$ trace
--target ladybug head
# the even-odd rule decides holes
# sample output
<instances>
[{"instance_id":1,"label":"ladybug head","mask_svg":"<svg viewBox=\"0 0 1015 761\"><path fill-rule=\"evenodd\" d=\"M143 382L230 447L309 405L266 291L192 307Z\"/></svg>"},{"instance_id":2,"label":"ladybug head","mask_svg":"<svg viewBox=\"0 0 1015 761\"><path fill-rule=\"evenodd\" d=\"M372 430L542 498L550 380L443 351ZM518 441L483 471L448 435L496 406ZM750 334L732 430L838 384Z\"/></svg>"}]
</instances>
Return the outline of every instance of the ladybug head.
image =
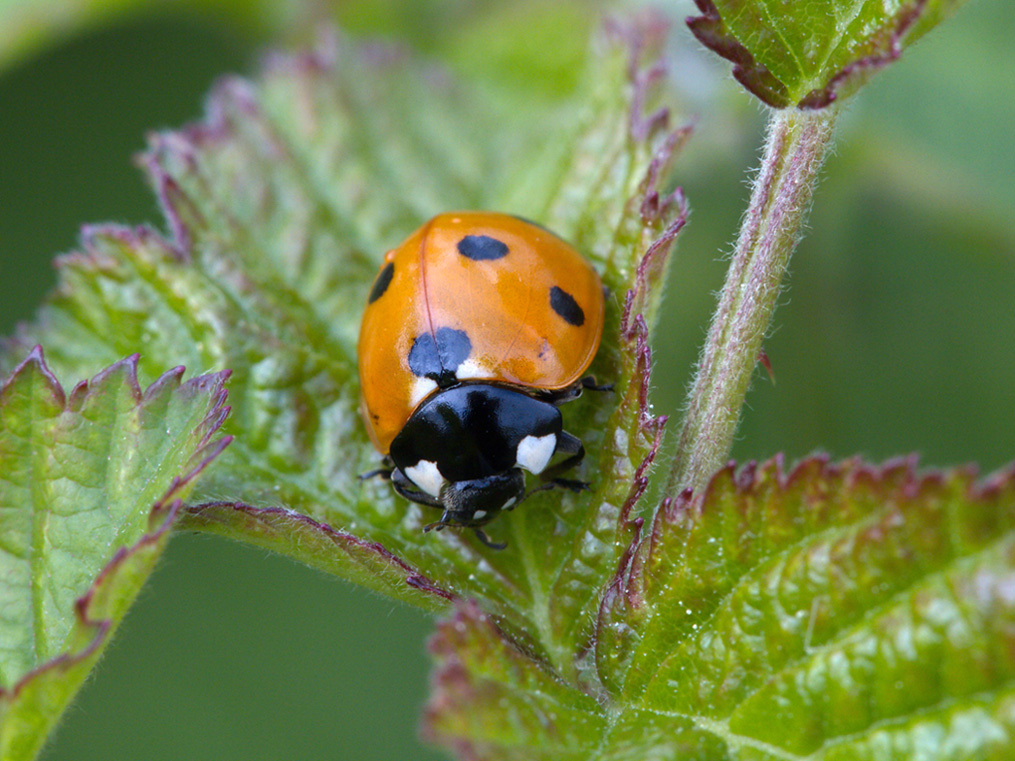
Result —
<instances>
[{"instance_id":1,"label":"ladybug head","mask_svg":"<svg viewBox=\"0 0 1015 761\"><path fill-rule=\"evenodd\" d=\"M426 526L426 530L435 529L439 530L448 525L476 528L484 525L489 522L502 510L513 508L525 495L525 479L520 469L513 468L505 472L471 480L445 482L440 491L439 500L445 510L439 522Z\"/></svg>"}]
</instances>

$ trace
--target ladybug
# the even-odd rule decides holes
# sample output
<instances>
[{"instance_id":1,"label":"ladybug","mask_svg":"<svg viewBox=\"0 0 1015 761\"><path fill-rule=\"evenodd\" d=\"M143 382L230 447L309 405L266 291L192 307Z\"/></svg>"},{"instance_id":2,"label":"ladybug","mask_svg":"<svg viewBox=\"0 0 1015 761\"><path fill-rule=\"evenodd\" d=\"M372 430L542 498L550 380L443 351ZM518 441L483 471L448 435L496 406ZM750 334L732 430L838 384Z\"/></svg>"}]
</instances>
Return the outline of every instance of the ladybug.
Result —
<instances>
[{"instance_id":1,"label":"ladybug","mask_svg":"<svg viewBox=\"0 0 1015 761\"><path fill-rule=\"evenodd\" d=\"M585 457L582 441L564 430L558 405L578 397L584 388L606 390L583 376L596 355L604 328L605 294L599 275L571 245L539 225L512 215L487 212L455 212L437 215L386 255L369 293L358 342L361 412L373 444L385 457L385 467L363 475L387 478L397 493L413 502L442 509L442 517L423 531L451 526L472 528L484 545L501 550L479 528L535 491L559 487L580 491L588 484L559 477ZM523 470L540 476L542 484L527 493ZM564 458L551 466L555 454Z\"/></svg>"}]
</instances>

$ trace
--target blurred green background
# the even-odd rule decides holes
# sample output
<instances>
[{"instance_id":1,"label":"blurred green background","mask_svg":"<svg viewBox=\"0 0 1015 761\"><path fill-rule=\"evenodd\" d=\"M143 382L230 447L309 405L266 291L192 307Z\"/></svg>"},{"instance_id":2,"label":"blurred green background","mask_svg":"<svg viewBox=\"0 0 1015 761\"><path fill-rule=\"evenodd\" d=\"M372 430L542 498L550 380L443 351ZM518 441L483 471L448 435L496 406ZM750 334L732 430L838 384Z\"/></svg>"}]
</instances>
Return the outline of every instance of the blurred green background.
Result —
<instances>
[{"instance_id":1,"label":"blurred green background","mask_svg":"<svg viewBox=\"0 0 1015 761\"><path fill-rule=\"evenodd\" d=\"M976 0L877 79L848 107L767 346L777 382L758 374L734 454L741 460L785 451L792 459L816 450L877 460L916 451L928 466L978 461L986 471L1011 460L1015 454L1015 53L1015 9L1005 0ZM415 727L428 682L424 641L431 624L423 615L263 552L205 537L178 536L43 757L47 759L426 759L443 757L415 740ZM177 3L70 25L0 71L0 334L30 315L55 278L49 262L54 254L73 249L82 222L161 222L154 199L130 161L149 129L177 126L199 116L204 95L218 74L255 71L258 52L273 39L299 40L307 20L268 13L271 3ZM677 255L656 346L655 409L677 415L749 189L744 180L756 163L764 114L730 82L725 65L702 54L679 22L670 49L675 83L672 101L699 129L677 168L694 210ZM335 4L340 21L357 33L400 38L469 77L496 75L507 90L548 98L570 88L592 18L586 2L357 0ZM690 1L667 4L676 19L693 10Z\"/></svg>"}]
</instances>

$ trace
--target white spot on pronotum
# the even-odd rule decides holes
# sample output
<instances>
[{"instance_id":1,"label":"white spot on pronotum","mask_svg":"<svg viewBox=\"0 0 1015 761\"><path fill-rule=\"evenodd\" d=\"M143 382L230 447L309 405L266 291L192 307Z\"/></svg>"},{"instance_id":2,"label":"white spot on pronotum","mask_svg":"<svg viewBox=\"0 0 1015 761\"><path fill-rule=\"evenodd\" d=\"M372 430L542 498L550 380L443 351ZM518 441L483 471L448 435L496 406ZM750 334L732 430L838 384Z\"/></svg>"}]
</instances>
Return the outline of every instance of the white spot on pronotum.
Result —
<instances>
[{"instance_id":1,"label":"white spot on pronotum","mask_svg":"<svg viewBox=\"0 0 1015 761\"><path fill-rule=\"evenodd\" d=\"M470 358L468 358L459 364L455 371L455 377L460 380L491 378L491 373L487 368Z\"/></svg>"},{"instance_id":2,"label":"white spot on pronotum","mask_svg":"<svg viewBox=\"0 0 1015 761\"><path fill-rule=\"evenodd\" d=\"M487 516L487 511L483 510L476 510L473 514L474 519L481 519Z\"/></svg>"},{"instance_id":3,"label":"white spot on pronotum","mask_svg":"<svg viewBox=\"0 0 1015 761\"><path fill-rule=\"evenodd\" d=\"M410 407L414 409L431 393L438 388L437 382L432 379L423 377L416 377L413 382L410 395Z\"/></svg>"},{"instance_id":4,"label":"white spot on pronotum","mask_svg":"<svg viewBox=\"0 0 1015 761\"><path fill-rule=\"evenodd\" d=\"M445 480L438 470L435 462L431 461L421 460L416 465L406 468L404 472L408 478L425 492L434 497L439 497L441 488Z\"/></svg>"},{"instance_id":5,"label":"white spot on pronotum","mask_svg":"<svg viewBox=\"0 0 1015 761\"><path fill-rule=\"evenodd\" d=\"M511 497L503 504L502 509L509 509L513 507L517 502L517 497Z\"/></svg>"},{"instance_id":6,"label":"white spot on pronotum","mask_svg":"<svg viewBox=\"0 0 1015 761\"><path fill-rule=\"evenodd\" d=\"M516 464L535 474L542 473L556 449L556 435L551 433L540 437L530 435L525 437L518 445L516 459Z\"/></svg>"}]
</instances>

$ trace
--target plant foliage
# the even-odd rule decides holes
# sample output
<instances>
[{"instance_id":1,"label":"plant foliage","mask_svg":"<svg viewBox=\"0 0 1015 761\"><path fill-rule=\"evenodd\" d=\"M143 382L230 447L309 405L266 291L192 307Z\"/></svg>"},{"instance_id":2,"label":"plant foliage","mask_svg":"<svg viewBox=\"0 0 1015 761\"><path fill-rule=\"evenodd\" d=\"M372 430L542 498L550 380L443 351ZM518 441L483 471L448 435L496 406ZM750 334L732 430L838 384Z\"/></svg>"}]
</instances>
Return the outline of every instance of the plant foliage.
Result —
<instances>
[{"instance_id":1,"label":"plant foliage","mask_svg":"<svg viewBox=\"0 0 1015 761\"><path fill-rule=\"evenodd\" d=\"M0 482L2 600L0 624L0 758L32 758L68 702L72 698L155 564L195 477L229 442L216 434L228 410L223 405L225 372L181 382L183 367L166 372L143 392L137 382L137 356L120 361L66 394L36 348L17 368L0 389Z\"/></svg>"}]
</instances>

